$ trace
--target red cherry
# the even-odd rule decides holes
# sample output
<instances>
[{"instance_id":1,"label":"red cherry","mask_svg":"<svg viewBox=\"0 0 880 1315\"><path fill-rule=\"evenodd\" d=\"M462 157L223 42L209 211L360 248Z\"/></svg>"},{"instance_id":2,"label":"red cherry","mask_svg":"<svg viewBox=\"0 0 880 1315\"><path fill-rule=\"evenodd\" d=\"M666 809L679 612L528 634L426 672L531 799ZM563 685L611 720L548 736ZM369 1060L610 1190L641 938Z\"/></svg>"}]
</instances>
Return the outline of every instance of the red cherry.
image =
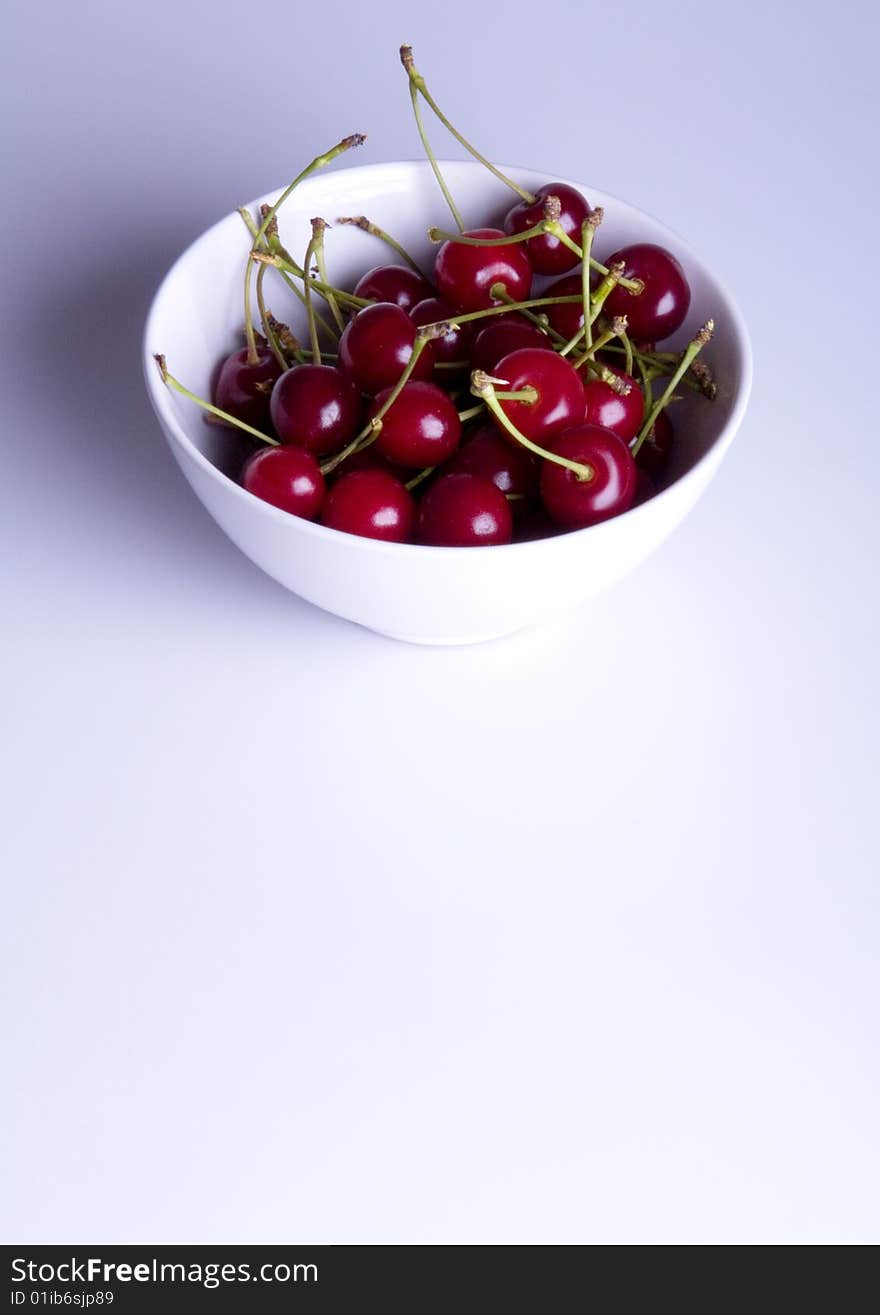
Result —
<instances>
[{"instance_id":1,"label":"red cherry","mask_svg":"<svg viewBox=\"0 0 880 1315\"><path fill-rule=\"evenodd\" d=\"M495 375L505 381L502 391L517 391L530 387L539 395L534 402L502 400L500 406L518 430L537 444L582 420L584 409L584 392L580 376L566 359L547 349L528 347L512 351L497 364ZM502 433L508 432L497 422Z\"/></svg>"},{"instance_id":2,"label":"red cherry","mask_svg":"<svg viewBox=\"0 0 880 1315\"><path fill-rule=\"evenodd\" d=\"M506 442L492 424L485 424L478 429L453 457L448 467L449 473L469 473L491 482L504 494L522 495L510 506L515 515L518 509L525 509L525 500L535 497L538 487L538 465L525 448Z\"/></svg>"},{"instance_id":3,"label":"red cherry","mask_svg":"<svg viewBox=\"0 0 880 1315\"><path fill-rule=\"evenodd\" d=\"M666 410L662 410L658 415L651 430L640 448L636 459L637 465L656 479L661 476L669 460L674 439L674 428Z\"/></svg>"},{"instance_id":4,"label":"red cherry","mask_svg":"<svg viewBox=\"0 0 880 1315\"><path fill-rule=\"evenodd\" d=\"M376 266L361 277L354 289L355 296L379 303L394 303L409 313L420 301L431 296L433 292L431 285L422 275L405 266L395 265Z\"/></svg>"},{"instance_id":5,"label":"red cherry","mask_svg":"<svg viewBox=\"0 0 880 1315\"><path fill-rule=\"evenodd\" d=\"M638 506L648 501L655 496L657 490L654 481L651 476L645 469L637 464L636 492L634 497L633 506Z\"/></svg>"},{"instance_id":6,"label":"red cherry","mask_svg":"<svg viewBox=\"0 0 880 1315\"><path fill-rule=\"evenodd\" d=\"M417 329L408 314L399 306L389 303L377 303L359 311L345 328L339 342L339 363L363 392L374 394L396 383L410 359ZM421 379L429 377L433 368L433 343L428 341L421 354L411 377Z\"/></svg>"},{"instance_id":7,"label":"red cherry","mask_svg":"<svg viewBox=\"0 0 880 1315\"><path fill-rule=\"evenodd\" d=\"M593 211L580 193L564 183L543 184L535 193L536 199L532 204L521 200L509 211L504 221L505 233L512 234L522 232L537 225L544 217L544 201L549 196L555 196L561 203L559 222L565 233L580 246L582 236L582 225ZM556 275L564 273L579 263L577 255L569 250L557 237L548 234L531 238L525 244L533 271L543 275Z\"/></svg>"},{"instance_id":8,"label":"red cherry","mask_svg":"<svg viewBox=\"0 0 880 1315\"><path fill-rule=\"evenodd\" d=\"M547 306L544 309L551 327L568 342L583 326L583 307L581 301ZM582 296L582 282L580 274L568 276L559 280L547 288L544 294L548 297L571 296Z\"/></svg>"},{"instance_id":9,"label":"red cherry","mask_svg":"<svg viewBox=\"0 0 880 1315\"><path fill-rule=\"evenodd\" d=\"M503 285L509 297L516 301L527 300L531 286L532 267L521 244L488 247L474 246L447 240L440 246L435 263L435 280L441 295L453 305L466 312L484 309L499 303L490 296L490 289L496 282ZM481 228L466 232L463 236L481 238L500 238L506 236L499 229Z\"/></svg>"},{"instance_id":10,"label":"red cherry","mask_svg":"<svg viewBox=\"0 0 880 1315\"><path fill-rule=\"evenodd\" d=\"M501 315L496 317L477 333L471 356L471 364L473 368L482 370L491 375L495 374L499 361L511 352L523 347L534 347L552 350L552 344L548 336L520 315Z\"/></svg>"},{"instance_id":11,"label":"red cherry","mask_svg":"<svg viewBox=\"0 0 880 1315\"><path fill-rule=\"evenodd\" d=\"M645 243L622 248L608 258L608 265L623 261L625 278L642 280L645 289L638 294L619 286L615 287L604 304L608 316L626 315L628 322L628 331L631 338L638 342L661 340L675 332L685 320L690 304L690 289L681 265L671 253L657 245Z\"/></svg>"},{"instance_id":12,"label":"red cherry","mask_svg":"<svg viewBox=\"0 0 880 1315\"><path fill-rule=\"evenodd\" d=\"M264 431L270 426L270 398L272 386L282 371L271 351L267 348L257 348L258 361L254 364L248 363L248 349L244 348L233 353L222 362L214 390L214 402L217 407L245 423Z\"/></svg>"},{"instance_id":13,"label":"red cherry","mask_svg":"<svg viewBox=\"0 0 880 1315\"><path fill-rule=\"evenodd\" d=\"M549 450L570 460L588 465L592 468L593 478L583 481L572 471L553 462L544 460L540 478L540 492L545 508L556 523L570 529L585 527L613 517L629 509L635 498L637 473L635 464L627 444L613 432L595 425L583 423L555 436L546 446Z\"/></svg>"},{"instance_id":14,"label":"red cherry","mask_svg":"<svg viewBox=\"0 0 880 1315\"><path fill-rule=\"evenodd\" d=\"M456 409L446 392L433 382L408 381L381 420L381 427L374 444L380 454L390 461L409 468L419 468L441 464L454 452L460 441L461 423ZM386 401L391 391L386 389L376 396L370 410L371 419Z\"/></svg>"},{"instance_id":15,"label":"red cherry","mask_svg":"<svg viewBox=\"0 0 880 1315\"><path fill-rule=\"evenodd\" d=\"M379 470L360 470L348 474L333 485L327 496L321 521L325 526L351 534L392 542L404 542L410 538L415 514L415 506L411 495L402 483L386 472Z\"/></svg>"},{"instance_id":16,"label":"red cherry","mask_svg":"<svg viewBox=\"0 0 880 1315\"><path fill-rule=\"evenodd\" d=\"M449 333L433 341L435 366L435 375L443 382L449 381L454 372L436 369L439 363L468 362L474 335L474 330L471 322L465 322L451 328ZM431 297L418 303L409 313L413 322L417 327L446 320L453 320L456 313L455 308L441 298Z\"/></svg>"},{"instance_id":17,"label":"red cherry","mask_svg":"<svg viewBox=\"0 0 880 1315\"><path fill-rule=\"evenodd\" d=\"M332 470L328 476L330 483L336 483L346 475L356 471L369 470L380 470L397 478L403 482L411 477L411 471L404 472L402 468L396 466L386 460L376 449L375 442L360 451L353 453Z\"/></svg>"},{"instance_id":18,"label":"red cherry","mask_svg":"<svg viewBox=\"0 0 880 1315\"><path fill-rule=\"evenodd\" d=\"M263 448L248 459L242 473L242 483L249 492L278 508L307 520L314 520L321 509L325 495L325 482L317 462L312 454L301 446L284 446Z\"/></svg>"},{"instance_id":19,"label":"red cherry","mask_svg":"<svg viewBox=\"0 0 880 1315\"><path fill-rule=\"evenodd\" d=\"M274 426L283 443L300 445L319 456L343 447L357 431L360 414L360 395L350 377L333 366L306 363L294 366L279 377L271 394L271 415Z\"/></svg>"},{"instance_id":20,"label":"red cherry","mask_svg":"<svg viewBox=\"0 0 880 1315\"><path fill-rule=\"evenodd\" d=\"M525 504L526 510L521 516L515 516L514 521L515 532L514 537L514 542L530 542L556 536L560 531L560 527L549 516L543 505Z\"/></svg>"},{"instance_id":21,"label":"red cherry","mask_svg":"<svg viewBox=\"0 0 880 1315\"><path fill-rule=\"evenodd\" d=\"M640 388L633 378L624 372L616 369L612 372L630 387L629 393L624 395L619 394L603 380L598 378L589 379L584 383L585 406L585 421L612 430L628 444L637 434L644 418L644 397Z\"/></svg>"},{"instance_id":22,"label":"red cherry","mask_svg":"<svg viewBox=\"0 0 880 1315\"><path fill-rule=\"evenodd\" d=\"M493 483L470 474L452 473L441 477L426 491L420 503L417 531L419 543L437 546L460 547L483 546L509 543L512 535L512 516L507 499Z\"/></svg>"}]
</instances>

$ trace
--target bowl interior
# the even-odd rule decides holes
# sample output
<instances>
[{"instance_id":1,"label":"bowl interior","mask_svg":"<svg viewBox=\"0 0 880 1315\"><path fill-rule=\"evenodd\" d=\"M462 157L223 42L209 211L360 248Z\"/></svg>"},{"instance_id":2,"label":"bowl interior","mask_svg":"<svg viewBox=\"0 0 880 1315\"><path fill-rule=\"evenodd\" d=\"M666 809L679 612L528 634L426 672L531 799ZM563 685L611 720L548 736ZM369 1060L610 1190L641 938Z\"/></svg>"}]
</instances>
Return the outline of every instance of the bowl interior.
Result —
<instances>
[{"instance_id":1,"label":"bowl interior","mask_svg":"<svg viewBox=\"0 0 880 1315\"><path fill-rule=\"evenodd\" d=\"M186 250L166 276L153 303L145 336L145 369L153 401L177 441L195 448L216 470L235 480L248 445L231 431L205 423L198 407L163 387L150 355L162 351L172 372L194 391L207 397L220 359L242 344L244 262L250 239L239 214L231 214L209 229ZM720 393L713 405L689 394L674 410L675 429L687 439L677 444L666 482L673 483L699 462L723 434L736 428L728 423L745 404L750 372L747 336L735 304L706 267L675 234L645 213L584 183L506 166L505 171L529 189L550 181L571 181L592 203L606 209L594 250L599 258L632 241L654 241L666 246L682 261L693 292L687 323L663 346L680 347L707 317L714 316L717 333L704 354L716 374ZM426 161L370 165L320 174L306 181L289 199L278 218L282 240L301 262L310 234L310 218L319 213L332 225L339 216L364 214L399 239L430 274L436 249L425 236L430 225L448 227L451 220ZM441 162L444 174L468 225L498 224L512 201L512 193L474 161ZM335 225L326 234L326 255L330 280L348 289L372 265L396 262L395 256L380 240L355 227ZM267 305L304 341L306 337L304 309L277 274L270 270L265 279ZM535 280L536 296L551 280ZM259 199L272 203L279 191Z\"/></svg>"}]
</instances>

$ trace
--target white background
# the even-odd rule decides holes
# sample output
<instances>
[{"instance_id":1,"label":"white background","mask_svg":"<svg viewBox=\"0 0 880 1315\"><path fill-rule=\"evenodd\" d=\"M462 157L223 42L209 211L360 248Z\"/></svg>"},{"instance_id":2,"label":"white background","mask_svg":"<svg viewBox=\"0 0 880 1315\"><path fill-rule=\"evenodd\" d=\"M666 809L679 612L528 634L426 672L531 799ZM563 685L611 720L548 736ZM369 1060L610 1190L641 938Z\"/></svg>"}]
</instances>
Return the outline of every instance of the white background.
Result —
<instances>
[{"instance_id":1,"label":"white background","mask_svg":"<svg viewBox=\"0 0 880 1315\"><path fill-rule=\"evenodd\" d=\"M869 5L589 5L387 4L247 10L234 3L69 6L12 3L0 90L11 147L4 243L2 540L4 1027L2 1238L7 1241L878 1241L877 539L875 94L866 90L880 31ZM744 428L716 482L678 535L613 593L543 629L479 649L447 651L401 647L312 610L259 573L223 537L185 487L148 410L139 373L139 334L151 292L176 252L218 215L289 178L318 149L357 129L371 134L358 162L418 154L396 47L409 39L438 99L491 156L587 179L661 216L711 261L739 298L754 339L757 387Z\"/></svg>"}]
</instances>

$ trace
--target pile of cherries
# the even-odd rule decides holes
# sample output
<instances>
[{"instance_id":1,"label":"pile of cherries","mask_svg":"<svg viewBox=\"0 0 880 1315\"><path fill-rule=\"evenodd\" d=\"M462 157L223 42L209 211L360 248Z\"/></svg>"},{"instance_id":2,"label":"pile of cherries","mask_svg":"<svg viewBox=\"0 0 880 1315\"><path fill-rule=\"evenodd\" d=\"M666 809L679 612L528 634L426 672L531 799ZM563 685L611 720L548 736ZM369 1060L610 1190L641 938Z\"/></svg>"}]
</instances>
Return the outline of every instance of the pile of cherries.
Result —
<instances>
[{"instance_id":1,"label":"pile of cherries","mask_svg":"<svg viewBox=\"0 0 880 1315\"><path fill-rule=\"evenodd\" d=\"M165 381L202 405L216 422L242 428L256 445L242 467L241 482L249 492L285 511L347 533L388 541L459 547L504 544L597 524L652 496L673 448L673 430L665 409L680 384L712 397L715 385L698 353L711 334L711 321L682 352L660 352L656 344L680 328L690 307L690 289L680 263L666 250L647 242L620 248L601 263L592 257L592 240L603 218L578 191L562 183L544 185L532 194L499 175L519 196L499 227L465 228L441 179L460 232L430 231L439 246L430 281L395 240L364 218L350 220L388 242L404 261L370 268L350 292L327 283L323 246L325 221L316 219L302 266L280 244L276 210L302 178L363 138L355 136L316 158L271 209L265 207L256 220L242 212L251 233L245 288L247 345L221 362L211 405L188 392L157 357ZM265 308L262 279L274 267L306 305L310 342L308 351ZM402 51L421 137L430 153L417 107L420 97L443 119L406 47ZM249 286L255 270L262 334L253 324Z\"/></svg>"}]
</instances>

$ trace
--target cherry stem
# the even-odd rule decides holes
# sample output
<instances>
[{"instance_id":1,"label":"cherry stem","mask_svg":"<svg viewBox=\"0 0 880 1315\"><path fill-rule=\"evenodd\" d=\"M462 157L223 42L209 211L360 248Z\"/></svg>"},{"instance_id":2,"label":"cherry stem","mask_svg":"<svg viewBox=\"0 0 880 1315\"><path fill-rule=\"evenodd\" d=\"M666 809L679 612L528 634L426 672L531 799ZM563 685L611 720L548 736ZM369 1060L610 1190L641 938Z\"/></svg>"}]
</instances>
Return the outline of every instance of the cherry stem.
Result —
<instances>
[{"instance_id":1,"label":"cherry stem","mask_svg":"<svg viewBox=\"0 0 880 1315\"><path fill-rule=\"evenodd\" d=\"M698 331L688 345L682 356L678 366L660 397L653 404L648 411L643 425L631 449L633 457L637 456L645 440L652 430L659 414L673 398L674 390L688 369L691 363L710 340L714 331L714 321L710 318Z\"/></svg>"},{"instance_id":2,"label":"cherry stem","mask_svg":"<svg viewBox=\"0 0 880 1315\"><path fill-rule=\"evenodd\" d=\"M264 214L253 240L252 253L257 251L261 242L272 224L280 208L299 184L312 173L324 167L344 152L363 143L366 139L365 134L355 133L343 139L328 151L315 157L293 180L274 203ZM250 300L250 285L252 262L250 257L246 263L244 283L245 317L245 327L247 338L249 363L255 364L258 358L256 348Z\"/></svg>"},{"instance_id":3,"label":"cherry stem","mask_svg":"<svg viewBox=\"0 0 880 1315\"><path fill-rule=\"evenodd\" d=\"M469 408L458 412L459 419L463 424L474 418L484 413L484 404L480 403L475 406Z\"/></svg>"},{"instance_id":4,"label":"cherry stem","mask_svg":"<svg viewBox=\"0 0 880 1315\"><path fill-rule=\"evenodd\" d=\"M250 253L251 260L255 263L268 264L305 282L305 272L294 262L278 254L271 254L257 249ZM369 299L361 298L327 284L319 278L311 278L310 281L314 289L326 297L330 293L339 301L354 308L361 309L374 303Z\"/></svg>"},{"instance_id":5,"label":"cherry stem","mask_svg":"<svg viewBox=\"0 0 880 1315\"><path fill-rule=\"evenodd\" d=\"M378 238L398 254L412 270L423 277L423 272L418 264L405 248L394 237L361 214L360 216L340 217L336 220L337 224L355 226L368 233Z\"/></svg>"},{"instance_id":6,"label":"cherry stem","mask_svg":"<svg viewBox=\"0 0 880 1315\"><path fill-rule=\"evenodd\" d=\"M544 235L548 229L544 220L530 228L517 233L496 238L478 238L460 233L456 234L434 227L429 228L427 235L430 241L435 244L447 241L478 247L498 247L522 243L534 237Z\"/></svg>"},{"instance_id":7,"label":"cherry stem","mask_svg":"<svg viewBox=\"0 0 880 1315\"><path fill-rule=\"evenodd\" d=\"M324 295L340 334L345 329L345 321L340 311L336 294L328 280L325 262L324 233L328 225L323 219L318 218L311 221L313 226L319 224L319 231L314 254L319 277L327 289Z\"/></svg>"},{"instance_id":8,"label":"cherry stem","mask_svg":"<svg viewBox=\"0 0 880 1315\"><path fill-rule=\"evenodd\" d=\"M527 386L519 390L496 390L494 395L500 401L520 401L529 404L534 404L538 399L539 394L535 388L531 386Z\"/></svg>"},{"instance_id":9,"label":"cherry stem","mask_svg":"<svg viewBox=\"0 0 880 1315\"><path fill-rule=\"evenodd\" d=\"M275 334L271 316L266 307L263 292L263 283L267 266L261 265L256 277L256 297L264 335L273 354L284 372L288 369L288 364Z\"/></svg>"},{"instance_id":10,"label":"cherry stem","mask_svg":"<svg viewBox=\"0 0 880 1315\"><path fill-rule=\"evenodd\" d=\"M625 372L631 376L633 368L633 347L627 332L623 331L618 335L623 345L625 353Z\"/></svg>"},{"instance_id":11,"label":"cherry stem","mask_svg":"<svg viewBox=\"0 0 880 1315\"><path fill-rule=\"evenodd\" d=\"M400 376L387 397L375 414L348 445L321 466L322 474L328 474L350 456L365 449L375 441L382 427L382 419L397 399L412 373L427 343L441 334L420 329L416 334L410 358ZM443 321L442 328L449 327Z\"/></svg>"},{"instance_id":12,"label":"cherry stem","mask_svg":"<svg viewBox=\"0 0 880 1315\"><path fill-rule=\"evenodd\" d=\"M204 410L227 424L239 429L258 439L262 442L274 446L280 446L279 442L217 407L190 391L167 370L165 358L162 354L153 354L163 382L172 389L196 404Z\"/></svg>"},{"instance_id":13,"label":"cherry stem","mask_svg":"<svg viewBox=\"0 0 880 1315\"><path fill-rule=\"evenodd\" d=\"M297 276L301 273L290 258L286 250L270 229L265 236L270 252L287 262L288 267L297 269ZM285 283L304 306L305 296L303 291L286 270L281 268L276 264L280 274ZM240 207L238 212L255 241L258 229L252 218L245 209ZM332 337L338 337L335 328L315 309L316 318L323 329ZM263 213L267 212L269 207L263 207ZM267 253L260 252L260 256ZM251 252L251 258L255 258Z\"/></svg>"},{"instance_id":14,"label":"cherry stem","mask_svg":"<svg viewBox=\"0 0 880 1315\"><path fill-rule=\"evenodd\" d=\"M590 260L592 243L596 231L604 216L604 212L601 207L597 207L582 224L581 237L582 241L581 288L583 308L583 331L586 348L590 348L592 341L591 300L590 277Z\"/></svg>"},{"instance_id":15,"label":"cherry stem","mask_svg":"<svg viewBox=\"0 0 880 1315\"><path fill-rule=\"evenodd\" d=\"M422 329L435 328L442 323L453 328L461 324L513 311L525 311L532 308L553 305L581 303L580 293L553 297L536 298L518 302L507 299L502 304L463 314L449 317L446 321L440 321L423 326ZM498 289L503 289L504 285L495 283L490 289L490 295L498 296Z\"/></svg>"},{"instance_id":16,"label":"cherry stem","mask_svg":"<svg viewBox=\"0 0 880 1315\"><path fill-rule=\"evenodd\" d=\"M626 331L626 316L621 316L614 319L611 326L592 342L590 346L580 358L572 364L576 370L585 364L592 363L596 353L614 338L619 337ZM626 392L630 391L627 385Z\"/></svg>"},{"instance_id":17,"label":"cherry stem","mask_svg":"<svg viewBox=\"0 0 880 1315\"><path fill-rule=\"evenodd\" d=\"M589 465L572 461L539 446L523 435L506 414L498 399L492 378L480 370L475 370L471 377L471 392L486 404L504 428L516 441L536 455L570 470L581 481L593 480L595 472Z\"/></svg>"},{"instance_id":18,"label":"cherry stem","mask_svg":"<svg viewBox=\"0 0 880 1315\"><path fill-rule=\"evenodd\" d=\"M549 324L546 314L539 314L526 310L519 310L524 317L545 333L558 345L564 344L566 339ZM498 283L490 286L490 296L504 302L508 309L518 304L508 295L504 284Z\"/></svg>"},{"instance_id":19,"label":"cherry stem","mask_svg":"<svg viewBox=\"0 0 880 1315\"><path fill-rule=\"evenodd\" d=\"M590 307L590 324L595 323L607 298L617 285L621 283L624 266L623 262L616 262L608 271L591 298Z\"/></svg>"},{"instance_id":20,"label":"cherry stem","mask_svg":"<svg viewBox=\"0 0 880 1315\"><path fill-rule=\"evenodd\" d=\"M420 93L441 123L465 149L497 178L528 204L533 204L536 198L500 171L465 138L457 130L445 116L429 92L423 77L415 67L412 46L403 44L400 49L401 62L409 77L411 94Z\"/></svg>"},{"instance_id":21,"label":"cherry stem","mask_svg":"<svg viewBox=\"0 0 880 1315\"><path fill-rule=\"evenodd\" d=\"M406 490L411 491L431 475L437 466L430 466L425 468L405 484Z\"/></svg>"},{"instance_id":22,"label":"cherry stem","mask_svg":"<svg viewBox=\"0 0 880 1315\"><path fill-rule=\"evenodd\" d=\"M432 149L425 130L420 111L418 90L416 84L410 78L410 95L415 120L425 153L452 214L454 220L460 231L464 231L464 224L440 169Z\"/></svg>"},{"instance_id":23,"label":"cherry stem","mask_svg":"<svg viewBox=\"0 0 880 1315\"><path fill-rule=\"evenodd\" d=\"M306 309L313 365L321 365L321 356L316 323L312 302L312 280L310 274L311 263L321 234L320 220L312 219L312 234L306 250L304 263L305 275L304 287L306 300Z\"/></svg>"}]
</instances>

